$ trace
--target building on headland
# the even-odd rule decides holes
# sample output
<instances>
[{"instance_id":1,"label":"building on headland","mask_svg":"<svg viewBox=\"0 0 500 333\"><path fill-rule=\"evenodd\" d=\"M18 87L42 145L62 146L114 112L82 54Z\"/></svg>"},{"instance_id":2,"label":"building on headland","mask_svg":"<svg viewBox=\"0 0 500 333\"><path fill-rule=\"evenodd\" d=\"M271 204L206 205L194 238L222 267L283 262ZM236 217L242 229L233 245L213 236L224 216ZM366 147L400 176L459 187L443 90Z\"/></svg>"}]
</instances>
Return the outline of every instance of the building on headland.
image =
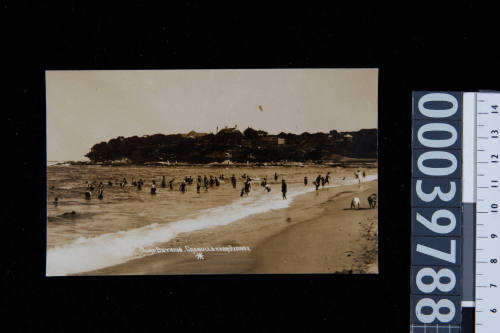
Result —
<instances>
[{"instance_id":1,"label":"building on headland","mask_svg":"<svg viewBox=\"0 0 500 333\"><path fill-rule=\"evenodd\" d=\"M281 138L276 135L264 135L266 136L261 136L259 139L261 143L269 145L281 145L285 144L285 138Z\"/></svg>"},{"instance_id":2,"label":"building on headland","mask_svg":"<svg viewBox=\"0 0 500 333\"><path fill-rule=\"evenodd\" d=\"M218 130L217 134L220 133L232 133L238 130L237 129L236 127L230 127L228 128L227 126L223 128L219 130Z\"/></svg>"},{"instance_id":3,"label":"building on headland","mask_svg":"<svg viewBox=\"0 0 500 333\"><path fill-rule=\"evenodd\" d=\"M352 142L353 138L353 136L352 135L347 133L348 134L344 134L343 138L345 141Z\"/></svg>"},{"instance_id":4,"label":"building on headland","mask_svg":"<svg viewBox=\"0 0 500 333\"><path fill-rule=\"evenodd\" d=\"M216 134L221 132L224 133L231 133L237 130L237 125L234 125L234 127L231 127L225 126L219 130L219 126L216 127Z\"/></svg>"}]
</instances>

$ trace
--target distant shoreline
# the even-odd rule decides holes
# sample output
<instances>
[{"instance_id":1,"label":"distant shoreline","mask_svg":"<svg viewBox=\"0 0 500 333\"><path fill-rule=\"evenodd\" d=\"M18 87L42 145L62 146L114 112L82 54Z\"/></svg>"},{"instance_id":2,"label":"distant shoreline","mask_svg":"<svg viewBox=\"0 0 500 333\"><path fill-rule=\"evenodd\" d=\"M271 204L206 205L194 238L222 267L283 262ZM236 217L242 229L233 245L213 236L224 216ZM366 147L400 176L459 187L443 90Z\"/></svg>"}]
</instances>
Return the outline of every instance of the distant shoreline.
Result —
<instances>
[{"instance_id":1,"label":"distant shoreline","mask_svg":"<svg viewBox=\"0 0 500 333\"><path fill-rule=\"evenodd\" d=\"M379 167L377 159L352 158L352 159L341 161L291 162L259 162L237 163L211 162L213 163L191 163L181 162L175 163L155 162L133 163L111 162L72 161L59 162L48 165L49 166L92 166L115 167L232 167L236 168L241 167L312 167L352 167L375 168Z\"/></svg>"}]
</instances>

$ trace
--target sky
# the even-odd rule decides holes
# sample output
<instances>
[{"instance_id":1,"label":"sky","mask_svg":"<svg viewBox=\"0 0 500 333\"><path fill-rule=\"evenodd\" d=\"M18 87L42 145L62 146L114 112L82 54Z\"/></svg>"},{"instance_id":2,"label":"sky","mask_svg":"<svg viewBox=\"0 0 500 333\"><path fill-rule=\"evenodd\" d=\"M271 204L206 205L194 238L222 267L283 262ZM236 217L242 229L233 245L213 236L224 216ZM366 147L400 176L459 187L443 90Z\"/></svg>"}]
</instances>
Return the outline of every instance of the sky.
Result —
<instances>
[{"instance_id":1,"label":"sky","mask_svg":"<svg viewBox=\"0 0 500 333\"><path fill-rule=\"evenodd\" d=\"M328 132L333 129L340 131L354 131L364 128L377 128L378 82L378 69L246 69L242 70L144 70L46 71L47 160L51 161L86 160L84 156L94 144L120 136L185 133L194 130L198 132L216 133L216 127L222 128L235 126L242 131L248 127L276 134L281 132L300 133Z\"/></svg>"}]
</instances>

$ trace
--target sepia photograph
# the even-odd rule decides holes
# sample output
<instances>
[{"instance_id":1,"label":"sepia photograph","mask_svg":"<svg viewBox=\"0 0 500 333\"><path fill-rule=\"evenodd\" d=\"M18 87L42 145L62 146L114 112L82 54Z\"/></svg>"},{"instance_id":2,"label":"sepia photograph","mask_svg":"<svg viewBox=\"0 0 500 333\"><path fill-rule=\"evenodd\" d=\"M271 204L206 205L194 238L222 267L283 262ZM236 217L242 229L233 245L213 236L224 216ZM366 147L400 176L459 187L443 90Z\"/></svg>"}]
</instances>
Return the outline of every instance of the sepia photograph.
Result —
<instances>
[{"instance_id":1,"label":"sepia photograph","mask_svg":"<svg viewBox=\"0 0 500 333\"><path fill-rule=\"evenodd\" d=\"M47 218L46 223L46 276L233 274L378 274L378 69L318 69L113 70L46 71Z\"/></svg>"}]
</instances>

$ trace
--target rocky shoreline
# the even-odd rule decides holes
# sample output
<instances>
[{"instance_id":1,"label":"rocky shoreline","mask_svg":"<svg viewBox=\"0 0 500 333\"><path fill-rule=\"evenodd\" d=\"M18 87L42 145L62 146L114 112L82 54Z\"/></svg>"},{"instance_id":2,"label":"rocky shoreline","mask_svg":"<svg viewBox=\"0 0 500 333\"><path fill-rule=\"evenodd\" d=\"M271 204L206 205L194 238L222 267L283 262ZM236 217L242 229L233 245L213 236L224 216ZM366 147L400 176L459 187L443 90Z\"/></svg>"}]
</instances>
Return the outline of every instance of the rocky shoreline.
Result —
<instances>
[{"instance_id":1,"label":"rocky shoreline","mask_svg":"<svg viewBox=\"0 0 500 333\"><path fill-rule=\"evenodd\" d=\"M210 163L190 163L180 162L176 163L154 162L135 163L131 162L113 161L100 162L84 161L66 161L52 164L51 166L65 166L69 165L78 166L111 166L156 167L221 167L229 168L248 167L305 167L309 166L326 167L348 167L371 168L377 168L378 164L376 159L351 159L353 160L341 161L319 161L297 162L259 162L237 163L214 162Z\"/></svg>"}]
</instances>

